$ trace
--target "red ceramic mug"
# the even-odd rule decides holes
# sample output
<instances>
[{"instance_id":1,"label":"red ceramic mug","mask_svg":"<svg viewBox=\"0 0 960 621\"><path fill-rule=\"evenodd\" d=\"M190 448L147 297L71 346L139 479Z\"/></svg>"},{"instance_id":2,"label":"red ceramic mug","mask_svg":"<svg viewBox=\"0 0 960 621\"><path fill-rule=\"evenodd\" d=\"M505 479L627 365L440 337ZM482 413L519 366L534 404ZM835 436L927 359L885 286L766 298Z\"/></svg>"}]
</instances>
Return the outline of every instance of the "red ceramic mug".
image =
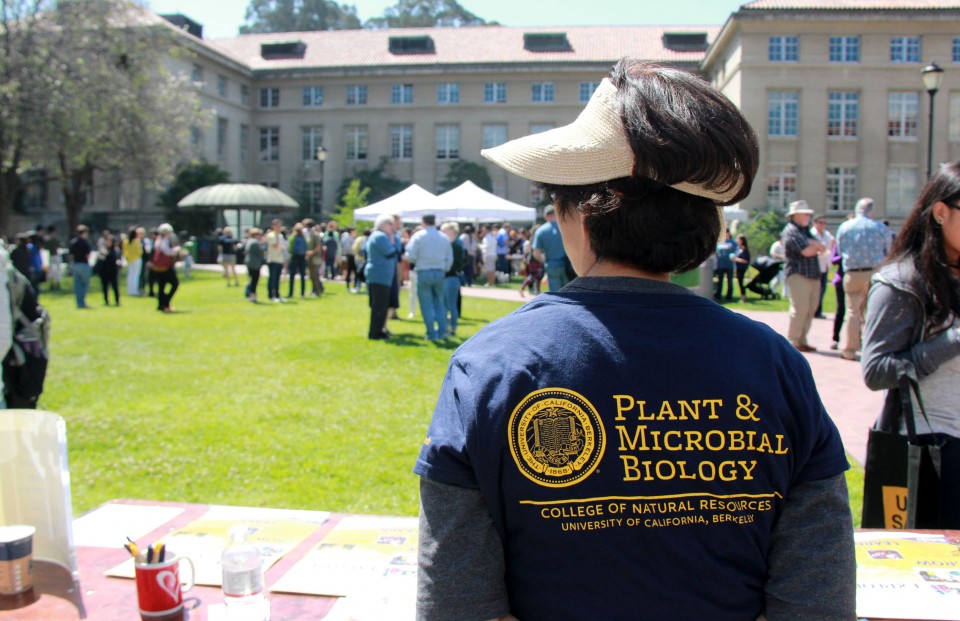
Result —
<instances>
[{"instance_id":1,"label":"red ceramic mug","mask_svg":"<svg viewBox=\"0 0 960 621\"><path fill-rule=\"evenodd\" d=\"M138 557L135 563L135 577L139 609L142 616L166 616L177 612L183 608L183 593L190 590L194 585L195 577L195 567L188 557L179 557L169 551L164 561L159 563L146 563L142 555ZM182 560L190 566L190 581L181 583L179 568Z\"/></svg>"}]
</instances>

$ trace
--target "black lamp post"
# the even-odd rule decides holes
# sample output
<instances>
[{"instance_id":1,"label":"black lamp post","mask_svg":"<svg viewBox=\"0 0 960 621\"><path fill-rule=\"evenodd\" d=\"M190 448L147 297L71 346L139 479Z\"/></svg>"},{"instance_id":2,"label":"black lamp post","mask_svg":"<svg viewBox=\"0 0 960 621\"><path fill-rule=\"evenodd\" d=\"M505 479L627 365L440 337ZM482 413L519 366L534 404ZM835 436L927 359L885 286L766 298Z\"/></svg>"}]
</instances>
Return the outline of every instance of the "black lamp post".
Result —
<instances>
[{"instance_id":1,"label":"black lamp post","mask_svg":"<svg viewBox=\"0 0 960 621\"><path fill-rule=\"evenodd\" d=\"M319 213L322 220L322 204L323 182L324 164L328 154L326 149L322 146L318 146L316 150L316 158L320 163L321 192L321 207Z\"/></svg>"},{"instance_id":2,"label":"black lamp post","mask_svg":"<svg viewBox=\"0 0 960 621\"><path fill-rule=\"evenodd\" d=\"M927 179L931 177L932 171L934 124L934 97L940 87L944 70L934 62L930 64L922 69L922 78L925 90L929 93L928 146Z\"/></svg>"}]
</instances>

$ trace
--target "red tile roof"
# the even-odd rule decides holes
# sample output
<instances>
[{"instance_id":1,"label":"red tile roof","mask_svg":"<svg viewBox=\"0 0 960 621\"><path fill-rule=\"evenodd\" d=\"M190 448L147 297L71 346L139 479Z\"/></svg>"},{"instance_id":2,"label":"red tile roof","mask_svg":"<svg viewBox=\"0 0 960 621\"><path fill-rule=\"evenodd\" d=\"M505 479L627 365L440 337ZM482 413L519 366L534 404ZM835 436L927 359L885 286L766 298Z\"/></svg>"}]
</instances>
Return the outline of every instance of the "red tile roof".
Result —
<instances>
[{"instance_id":1,"label":"red tile roof","mask_svg":"<svg viewBox=\"0 0 960 621\"><path fill-rule=\"evenodd\" d=\"M529 63L612 63L624 56L634 56L653 61L700 63L706 50L678 50L665 47L663 37L665 33L706 33L708 42L712 42L720 29L719 25L705 26L615 26L522 28L497 26L450 28L320 31L241 35L233 38L204 41L210 48L239 61L256 71L275 69L344 68ZM524 49L524 33L562 33L566 33L572 52L535 52ZM425 36L433 38L436 54L390 54L388 47L390 37ZM261 57L261 44L301 41L307 45L304 57L266 60Z\"/></svg>"},{"instance_id":2,"label":"red tile roof","mask_svg":"<svg viewBox=\"0 0 960 621\"><path fill-rule=\"evenodd\" d=\"M960 3L956 0L806 0L756 0L742 6L740 10L923 10L946 9L960 9Z\"/></svg>"}]
</instances>

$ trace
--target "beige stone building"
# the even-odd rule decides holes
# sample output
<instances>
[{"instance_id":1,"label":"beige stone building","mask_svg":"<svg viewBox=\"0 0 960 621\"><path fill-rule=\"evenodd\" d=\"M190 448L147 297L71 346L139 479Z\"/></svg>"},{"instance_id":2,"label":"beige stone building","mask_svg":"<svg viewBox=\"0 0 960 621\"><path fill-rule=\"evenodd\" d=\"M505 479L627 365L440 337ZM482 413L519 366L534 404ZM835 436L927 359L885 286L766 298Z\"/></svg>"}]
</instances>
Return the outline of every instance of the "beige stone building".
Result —
<instances>
[{"instance_id":1,"label":"beige stone building","mask_svg":"<svg viewBox=\"0 0 960 621\"><path fill-rule=\"evenodd\" d=\"M896 228L910 209L926 178L930 98L923 85L921 70L934 61L944 69L941 88L934 98L933 164L960 157L960 83L957 72L960 61L960 2L941 0L759 0L745 5L729 18L705 55L701 70L744 111L758 133L761 147L761 164L754 190L742 205L747 211L768 206L782 207L801 197L836 223L850 213L859 196L875 198L880 214Z\"/></svg>"},{"instance_id":2,"label":"beige stone building","mask_svg":"<svg viewBox=\"0 0 960 621\"><path fill-rule=\"evenodd\" d=\"M207 125L193 130L193 154L220 165L234 181L270 184L299 199L311 213L327 217L335 207L337 188L358 170L373 167L386 157L386 173L436 192L452 161L466 160L486 166L493 179L495 193L527 206L541 199L530 183L484 162L480 149L572 121L616 60L628 54L704 74L740 106L757 131L761 146L761 168L745 210L782 206L799 197L839 222L860 196L870 195L896 227L909 209L925 179L929 100L921 82L921 69L934 60L944 69L942 86L935 100L934 163L960 157L960 0L759 0L744 5L722 25L670 27L643 26L527 28L499 27L365 30L243 35L228 39L204 40L201 26L182 16L169 16L190 55L169 61L176 70L190 74L210 115ZM156 192L138 182L100 175L84 217L113 227L159 221ZM32 199L25 224L62 221L58 191L52 186Z\"/></svg>"}]
</instances>

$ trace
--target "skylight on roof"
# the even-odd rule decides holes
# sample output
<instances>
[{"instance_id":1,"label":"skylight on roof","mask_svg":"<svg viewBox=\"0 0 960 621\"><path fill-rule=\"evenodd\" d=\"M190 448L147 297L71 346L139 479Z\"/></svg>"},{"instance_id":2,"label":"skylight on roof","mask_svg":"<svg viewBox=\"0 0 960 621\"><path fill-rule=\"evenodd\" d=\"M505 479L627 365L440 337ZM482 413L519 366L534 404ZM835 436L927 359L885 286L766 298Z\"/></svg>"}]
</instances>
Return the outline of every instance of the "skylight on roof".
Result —
<instances>
[{"instance_id":1,"label":"skylight on roof","mask_svg":"<svg viewBox=\"0 0 960 621\"><path fill-rule=\"evenodd\" d=\"M427 35L421 35L419 36L391 36L389 39L389 53L400 55L407 54L435 54L436 52L433 39Z\"/></svg>"},{"instance_id":2,"label":"skylight on roof","mask_svg":"<svg viewBox=\"0 0 960 621\"><path fill-rule=\"evenodd\" d=\"M566 34L567 33L524 33L524 49L533 52L568 52L573 51Z\"/></svg>"},{"instance_id":3,"label":"skylight on roof","mask_svg":"<svg viewBox=\"0 0 960 621\"><path fill-rule=\"evenodd\" d=\"M663 34L663 43L666 48L679 51L699 51L706 50L708 46L707 33L703 32L690 32L674 33L668 32Z\"/></svg>"},{"instance_id":4,"label":"skylight on roof","mask_svg":"<svg viewBox=\"0 0 960 621\"><path fill-rule=\"evenodd\" d=\"M304 58L307 45L301 41L293 41L291 42L274 42L261 44L261 57L267 60Z\"/></svg>"}]
</instances>

